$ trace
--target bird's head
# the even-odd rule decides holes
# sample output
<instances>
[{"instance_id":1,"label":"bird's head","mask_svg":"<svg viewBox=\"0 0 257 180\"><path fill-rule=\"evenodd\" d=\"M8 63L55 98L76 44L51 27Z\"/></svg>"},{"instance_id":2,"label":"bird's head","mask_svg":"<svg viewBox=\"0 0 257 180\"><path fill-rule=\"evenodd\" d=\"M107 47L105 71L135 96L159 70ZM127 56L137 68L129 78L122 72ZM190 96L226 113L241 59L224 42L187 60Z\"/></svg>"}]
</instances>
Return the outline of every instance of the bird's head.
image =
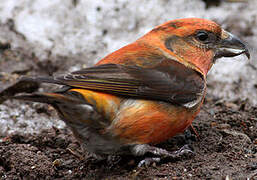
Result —
<instances>
[{"instance_id":1,"label":"bird's head","mask_svg":"<svg viewBox=\"0 0 257 180\"><path fill-rule=\"evenodd\" d=\"M155 28L150 32L143 37L142 39L150 45L152 44L157 45L164 54L168 57L172 57L179 61L183 64L200 72L205 76L215 61L217 59L221 57L231 57L239 55L245 53L248 58L250 58L249 52L246 46L235 36L221 28L219 25L212 21L204 19L194 18L187 18L185 19L180 19L169 21Z\"/></svg>"}]
</instances>

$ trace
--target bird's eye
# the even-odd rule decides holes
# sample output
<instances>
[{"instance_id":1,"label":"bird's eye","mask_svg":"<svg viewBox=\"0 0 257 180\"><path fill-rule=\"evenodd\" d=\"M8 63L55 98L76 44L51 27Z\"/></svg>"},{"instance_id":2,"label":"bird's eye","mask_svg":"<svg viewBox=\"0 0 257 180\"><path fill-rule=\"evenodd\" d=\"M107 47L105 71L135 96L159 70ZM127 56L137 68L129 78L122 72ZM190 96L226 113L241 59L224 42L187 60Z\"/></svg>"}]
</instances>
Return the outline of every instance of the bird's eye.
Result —
<instances>
[{"instance_id":1,"label":"bird's eye","mask_svg":"<svg viewBox=\"0 0 257 180\"><path fill-rule=\"evenodd\" d=\"M208 40L209 36L207 32L206 32L201 31L197 33L196 36L197 39L202 42L206 42Z\"/></svg>"}]
</instances>

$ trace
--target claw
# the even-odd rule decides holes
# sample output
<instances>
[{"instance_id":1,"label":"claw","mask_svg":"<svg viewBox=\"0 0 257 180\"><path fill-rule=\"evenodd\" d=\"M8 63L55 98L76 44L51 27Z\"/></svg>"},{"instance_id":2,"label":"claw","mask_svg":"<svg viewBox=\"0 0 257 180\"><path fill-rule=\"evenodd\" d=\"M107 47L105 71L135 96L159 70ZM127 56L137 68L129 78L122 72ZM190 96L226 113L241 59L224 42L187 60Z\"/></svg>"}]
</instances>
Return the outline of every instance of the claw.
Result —
<instances>
[{"instance_id":1,"label":"claw","mask_svg":"<svg viewBox=\"0 0 257 180\"><path fill-rule=\"evenodd\" d=\"M194 152L193 152L189 146L190 145L184 145L183 147L178 150L174 152L174 154L176 157L180 157L186 155L191 155L189 154L193 155L196 153Z\"/></svg>"},{"instance_id":2,"label":"claw","mask_svg":"<svg viewBox=\"0 0 257 180\"><path fill-rule=\"evenodd\" d=\"M146 158L142 160L138 163L138 167L143 167L144 166L148 167L151 163L156 163L160 162L161 158Z\"/></svg>"}]
</instances>

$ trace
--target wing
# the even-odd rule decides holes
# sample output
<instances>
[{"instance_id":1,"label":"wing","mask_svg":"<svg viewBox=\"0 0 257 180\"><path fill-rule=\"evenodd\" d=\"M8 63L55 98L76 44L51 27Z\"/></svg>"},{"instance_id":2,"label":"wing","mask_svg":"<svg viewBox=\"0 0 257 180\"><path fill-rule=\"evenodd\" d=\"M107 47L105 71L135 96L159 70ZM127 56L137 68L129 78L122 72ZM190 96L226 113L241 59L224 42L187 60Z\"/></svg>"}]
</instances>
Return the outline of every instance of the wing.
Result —
<instances>
[{"instance_id":1,"label":"wing","mask_svg":"<svg viewBox=\"0 0 257 180\"><path fill-rule=\"evenodd\" d=\"M64 76L58 77L55 79L55 83L63 84L68 86L104 92L117 95L136 98L140 98L165 101L180 104L189 103L198 99L203 93L205 86L205 81L201 74L192 69L186 67L180 63L172 60L164 60L153 68L144 68L137 66L131 66L116 64L105 64L96 66L71 73Z\"/></svg>"}]
</instances>

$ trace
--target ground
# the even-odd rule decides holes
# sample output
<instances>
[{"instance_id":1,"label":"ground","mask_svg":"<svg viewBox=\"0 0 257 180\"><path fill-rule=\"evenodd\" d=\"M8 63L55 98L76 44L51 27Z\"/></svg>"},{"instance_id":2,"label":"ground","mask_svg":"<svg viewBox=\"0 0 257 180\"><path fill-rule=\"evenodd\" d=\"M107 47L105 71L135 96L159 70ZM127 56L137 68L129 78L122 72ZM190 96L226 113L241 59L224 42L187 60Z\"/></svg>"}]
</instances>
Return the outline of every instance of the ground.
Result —
<instances>
[{"instance_id":1,"label":"ground","mask_svg":"<svg viewBox=\"0 0 257 180\"><path fill-rule=\"evenodd\" d=\"M234 179L257 178L257 138L256 134L257 112L257 108L251 106L246 102L239 101L233 102L220 101L214 97L206 98L205 104L200 114L194 122L193 125L199 134L199 138L192 136L190 140L195 153L195 156L184 157L174 160L167 159L147 167L138 168L137 165L140 159L131 156L123 157L116 157L113 162L103 161L99 162L87 155L82 156L78 143L67 128L63 129L52 128L44 131L40 134L20 135L15 134L0 139L0 176L4 179L17 179L21 178L34 179L42 178L47 179L59 179L63 178L68 179L133 179L165 178L172 179L221 179L228 177ZM171 151L176 150L188 141L190 141L182 135L175 137L159 146ZM42 111L43 114L47 112Z\"/></svg>"},{"instance_id":2,"label":"ground","mask_svg":"<svg viewBox=\"0 0 257 180\"><path fill-rule=\"evenodd\" d=\"M0 7L0 179L166 179L257 179L257 92L256 70L257 66L257 30L256 9L257 1L253 0L246 3L241 0L202 0L182 0L178 1L166 0L134 0L106 0L106 4L100 1L80 0L67 1L55 0L44 1L36 0L32 2L27 0L9 0L1 2ZM188 142L194 150L195 155L173 160L165 159L159 163L144 167L138 168L137 163L143 159L130 156L122 157L112 157L112 161L97 161L86 152L82 151L70 131L59 118L52 107L37 103L20 102L13 100L6 100L6 95L10 95L20 91L41 91L50 90L49 86L33 84L15 84L20 76L45 76L67 72L91 65L109 53L137 39L156 25L172 19L185 17L199 17L211 19L221 24L223 28L238 36L248 45L251 55L251 60L246 62L245 57L241 56L234 58L223 59L217 62L208 76L208 89L204 104L200 113L194 121L193 126L199 134L198 139L191 128L191 136L187 133L179 135L157 146L173 151L178 149Z\"/></svg>"}]
</instances>

